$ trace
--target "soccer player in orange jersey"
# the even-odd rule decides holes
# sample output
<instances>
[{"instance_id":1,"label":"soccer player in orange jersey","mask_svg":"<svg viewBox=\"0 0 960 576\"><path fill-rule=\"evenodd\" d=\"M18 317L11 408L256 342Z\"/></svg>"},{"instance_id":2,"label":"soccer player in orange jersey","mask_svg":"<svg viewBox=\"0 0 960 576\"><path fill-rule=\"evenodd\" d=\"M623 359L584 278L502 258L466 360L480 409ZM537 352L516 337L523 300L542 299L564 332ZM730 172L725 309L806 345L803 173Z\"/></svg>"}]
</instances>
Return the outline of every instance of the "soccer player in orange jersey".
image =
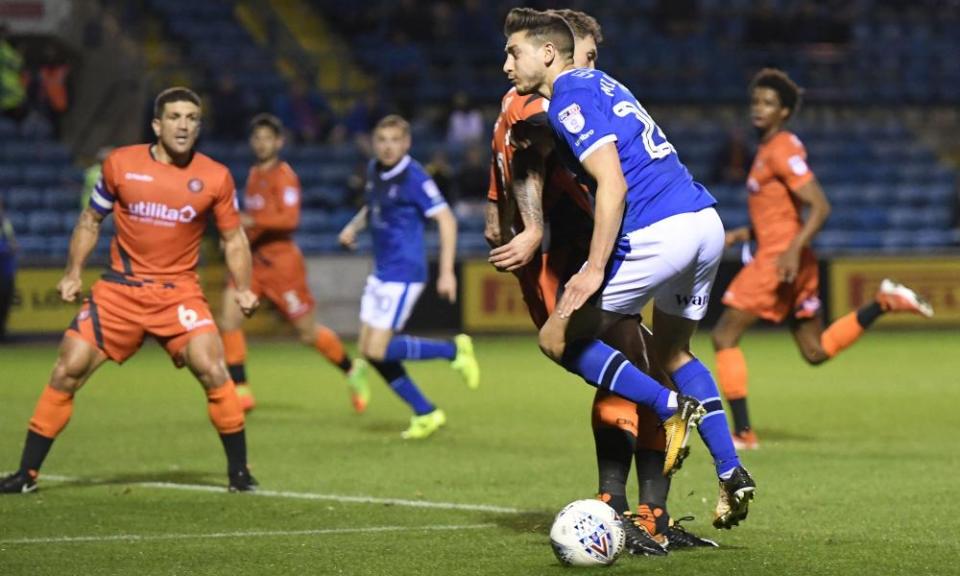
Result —
<instances>
[{"instance_id":1,"label":"soccer player in orange jersey","mask_svg":"<svg viewBox=\"0 0 960 576\"><path fill-rule=\"evenodd\" d=\"M757 436L751 427L747 409L747 366L738 344L745 330L760 318L779 323L788 319L797 345L804 359L812 365L818 365L830 359L855 342L878 317L888 312L911 312L929 317L933 315L932 307L911 290L890 280L883 281L874 301L841 317L824 330L820 313L821 303L818 297L818 263L809 245L829 215L830 205L806 160L806 151L797 136L787 130L786 125L800 106L801 90L783 71L765 68L757 74L750 85L752 122L760 137L760 145L748 177L748 203L751 225L726 232L726 245L757 240L757 251L753 258L732 281L723 298L725 309L712 335L716 355L718 380L733 414L735 443L740 450L758 447ZM810 208L806 220L801 217L803 207Z\"/></svg>"},{"instance_id":2,"label":"soccer player in orange jersey","mask_svg":"<svg viewBox=\"0 0 960 576\"><path fill-rule=\"evenodd\" d=\"M81 270L95 246L103 219L113 213L116 225L109 268L97 283L64 336L53 371L31 418L19 470L0 481L0 493L34 492L38 472L53 442L66 425L72 413L75 394L106 360L122 363L135 353L148 335L163 345L177 367L187 366L206 391L210 419L219 433L228 461L229 491L251 491L257 486L247 467L243 412L224 362L221 341L196 273L200 242L209 214L213 214L224 243L227 266L236 281L235 302L247 316L259 306L258 298L250 289L251 258L248 242L239 221L234 181L226 167L193 149L201 126L201 99L187 88L176 87L160 92L155 101L152 125L157 142L115 149L103 162L103 174L73 232L65 273L57 287L63 301L74 302L82 290Z\"/></svg>"},{"instance_id":3,"label":"soccer player in orange jersey","mask_svg":"<svg viewBox=\"0 0 960 576\"><path fill-rule=\"evenodd\" d=\"M298 226L301 197L301 187L297 176L289 164L278 158L284 143L282 123L271 114L260 114L251 121L250 144L257 162L250 170L245 188L244 212L239 215L250 241L253 263L251 290L259 297L267 296L297 330L301 342L317 350L347 375L353 406L358 413L365 410L369 399L365 361L351 359L337 334L331 329L316 322L314 313L315 303L308 287L305 261L292 236ZM235 284L231 282L224 294L223 309L220 321L228 370L236 385L242 408L248 411L256 405L247 381L245 368L246 352L245 336L241 328L243 314L235 299Z\"/></svg>"},{"instance_id":4,"label":"soccer player in orange jersey","mask_svg":"<svg viewBox=\"0 0 960 576\"><path fill-rule=\"evenodd\" d=\"M574 274L587 257L592 231L592 204L587 193L541 144L550 137L545 111L548 101L536 94L522 96L512 87L502 99L501 111L494 128L485 235L493 248L489 261L500 270L515 273L533 323L540 329L555 307L559 287ZM626 480L635 457L641 499L636 513L628 514L640 531L630 531L627 544L633 554L663 555L669 549L693 546L717 546L714 542L694 536L671 521L665 509L670 482L662 473L664 461L664 435L657 418L648 409L616 395L598 389L591 410L598 468L600 497L621 514L630 509L626 495ZM625 353L635 365L669 383L669 377L652 367L646 353L646 340L653 336L634 318L617 323L603 338ZM602 35L599 23L589 15L575 10L557 10L576 33L574 60L577 67L594 67Z\"/></svg>"}]
</instances>

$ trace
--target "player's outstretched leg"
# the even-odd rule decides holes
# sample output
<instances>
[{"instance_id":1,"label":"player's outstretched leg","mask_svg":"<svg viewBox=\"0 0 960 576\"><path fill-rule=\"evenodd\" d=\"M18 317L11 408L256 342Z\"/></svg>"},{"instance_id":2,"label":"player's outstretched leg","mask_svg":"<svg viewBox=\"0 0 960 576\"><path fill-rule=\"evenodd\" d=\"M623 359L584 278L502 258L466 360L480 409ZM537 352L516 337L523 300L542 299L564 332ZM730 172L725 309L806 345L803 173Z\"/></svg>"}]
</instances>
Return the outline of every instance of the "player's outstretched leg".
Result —
<instances>
[{"instance_id":1,"label":"player's outstretched leg","mask_svg":"<svg viewBox=\"0 0 960 576\"><path fill-rule=\"evenodd\" d=\"M452 340L441 340L422 338L401 334L396 334L389 341L383 354L383 359L387 361L398 361L444 359L451 360L451 365L463 378L469 389L476 389L479 385L479 367L474 354L472 340L467 334L459 334Z\"/></svg>"},{"instance_id":2,"label":"player's outstretched leg","mask_svg":"<svg viewBox=\"0 0 960 576\"><path fill-rule=\"evenodd\" d=\"M703 412L698 401L678 394L668 389L630 363L624 355L594 336L601 331L603 321L600 310L587 306L579 310L569 319L563 319L557 314L552 314L541 330L539 336L540 349L549 357L569 371L579 375L590 384L651 408L663 422L667 435L667 455L664 467L664 474L669 474L682 462L691 426L695 427Z\"/></svg>"},{"instance_id":3,"label":"player's outstretched leg","mask_svg":"<svg viewBox=\"0 0 960 576\"><path fill-rule=\"evenodd\" d=\"M403 439L422 439L431 435L446 423L445 413L429 401L408 375L402 364L396 361L380 361L371 359L370 364L374 367L400 399L404 401L414 411L409 428L401 433Z\"/></svg>"},{"instance_id":4,"label":"player's outstretched leg","mask_svg":"<svg viewBox=\"0 0 960 576\"><path fill-rule=\"evenodd\" d=\"M256 407L256 400L248 383L245 367L247 349L244 332L240 328L231 330L223 330L222 337L225 357L229 374L235 384L236 392L242 409L247 413Z\"/></svg>"},{"instance_id":5,"label":"player's outstretched leg","mask_svg":"<svg viewBox=\"0 0 960 576\"><path fill-rule=\"evenodd\" d=\"M37 478L41 467L55 439L67 424L72 414L74 395L94 371L107 359L104 354L84 340L70 336L65 336L60 347L59 355L48 384L43 391L30 420L19 468L16 472L0 480L0 493L27 493L37 490Z\"/></svg>"},{"instance_id":6,"label":"player's outstretched leg","mask_svg":"<svg viewBox=\"0 0 960 576\"><path fill-rule=\"evenodd\" d=\"M244 412L237 395L235 385L224 368L223 354L218 335L214 332L204 332L193 336L187 343L181 354L182 359L203 387L207 398L208 415L212 423L217 430L227 458L228 478L228 489L232 492L243 492L255 490L258 484L248 470Z\"/></svg>"},{"instance_id":7,"label":"player's outstretched leg","mask_svg":"<svg viewBox=\"0 0 960 576\"><path fill-rule=\"evenodd\" d=\"M312 309L307 313L293 321L298 331L300 340L303 344L313 347L319 352L332 364L336 366L346 375L352 406L357 413L363 413L367 408L370 397L367 374L367 364L365 360L351 358L345 349L339 336L331 329L315 322Z\"/></svg>"},{"instance_id":8,"label":"player's outstretched leg","mask_svg":"<svg viewBox=\"0 0 960 576\"><path fill-rule=\"evenodd\" d=\"M733 440L736 450L755 449L759 447L758 439L751 425L748 408L748 370L744 355L739 345L740 338L747 329L759 319L756 315L733 307L726 307L711 334L715 353L717 381L728 403L733 421Z\"/></svg>"}]
</instances>

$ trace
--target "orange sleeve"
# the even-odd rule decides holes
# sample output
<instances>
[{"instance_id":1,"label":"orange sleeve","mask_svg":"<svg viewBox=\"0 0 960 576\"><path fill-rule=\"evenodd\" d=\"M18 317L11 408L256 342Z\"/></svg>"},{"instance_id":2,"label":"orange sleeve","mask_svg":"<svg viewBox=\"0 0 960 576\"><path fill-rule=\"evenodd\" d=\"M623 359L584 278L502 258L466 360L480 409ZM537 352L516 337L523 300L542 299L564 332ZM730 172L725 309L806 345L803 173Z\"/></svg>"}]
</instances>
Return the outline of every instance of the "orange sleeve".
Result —
<instances>
[{"instance_id":1,"label":"orange sleeve","mask_svg":"<svg viewBox=\"0 0 960 576\"><path fill-rule=\"evenodd\" d=\"M806 161L806 152L802 143L794 135L772 150L770 164L774 175L786 185L791 191L795 191L813 180L814 176Z\"/></svg>"},{"instance_id":2,"label":"orange sleeve","mask_svg":"<svg viewBox=\"0 0 960 576\"><path fill-rule=\"evenodd\" d=\"M240 223L236 193L236 188L231 174L225 170L225 176L218 191L214 202L213 209L218 229L221 231L231 230L239 227Z\"/></svg>"},{"instance_id":3,"label":"orange sleeve","mask_svg":"<svg viewBox=\"0 0 960 576\"><path fill-rule=\"evenodd\" d=\"M294 232L299 224L301 191L299 180L292 171L285 173L272 184L271 195L275 201L267 203L264 209L258 211L253 214L255 226L262 232Z\"/></svg>"}]
</instances>

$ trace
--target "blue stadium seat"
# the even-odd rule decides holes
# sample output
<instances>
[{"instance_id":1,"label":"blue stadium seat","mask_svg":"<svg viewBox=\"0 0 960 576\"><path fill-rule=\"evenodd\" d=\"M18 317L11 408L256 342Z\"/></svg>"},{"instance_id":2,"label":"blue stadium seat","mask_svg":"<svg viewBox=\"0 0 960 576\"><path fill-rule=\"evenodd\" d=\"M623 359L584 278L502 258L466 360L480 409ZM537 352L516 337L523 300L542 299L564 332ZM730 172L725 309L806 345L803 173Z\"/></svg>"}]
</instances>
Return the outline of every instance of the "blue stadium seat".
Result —
<instances>
[{"instance_id":1,"label":"blue stadium seat","mask_svg":"<svg viewBox=\"0 0 960 576\"><path fill-rule=\"evenodd\" d=\"M61 233L62 227L62 213L50 210L40 210L30 213L29 218L29 229L31 234L40 235L49 235Z\"/></svg>"},{"instance_id":2,"label":"blue stadium seat","mask_svg":"<svg viewBox=\"0 0 960 576\"><path fill-rule=\"evenodd\" d=\"M5 197L5 206L11 210L30 211L38 209L42 206L42 194L40 189L28 186L16 186L9 189Z\"/></svg>"}]
</instances>

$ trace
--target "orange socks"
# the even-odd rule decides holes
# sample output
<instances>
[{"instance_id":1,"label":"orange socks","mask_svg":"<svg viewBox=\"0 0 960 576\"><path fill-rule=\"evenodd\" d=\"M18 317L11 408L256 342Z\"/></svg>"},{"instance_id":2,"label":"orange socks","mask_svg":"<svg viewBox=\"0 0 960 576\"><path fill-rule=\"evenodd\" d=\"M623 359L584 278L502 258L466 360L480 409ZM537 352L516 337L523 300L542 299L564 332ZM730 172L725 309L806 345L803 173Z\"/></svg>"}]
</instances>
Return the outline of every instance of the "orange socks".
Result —
<instances>
[{"instance_id":1,"label":"orange socks","mask_svg":"<svg viewBox=\"0 0 960 576\"><path fill-rule=\"evenodd\" d=\"M344 361L346 354L343 345L341 341L335 332L325 326L317 326L315 348L328 359L332 364L341 365Z\"/></svg>"},{"instance_id":2,"label":"orange socks","mask_svg":"<svg viewBox=\"0 0 960 576\"><path fill-rule=\"evenodd\" d=\"M864 329L858 321L856 312L851 312L834 321L821 335L821 345L826 354L831 358L854 343L863 334Z\"/></svg>"},{"instance_id":3,"label":"orange socks","mask_svg":"<svg viewBox=\"0 0 960 576\"><path fill-rule=\"evenodd\" d=\"M727 400L745 398L747 395L747 387L748 375L746 362L740 347L735 347L716 351L716 369L718 383Z\"/></svg>"},{"instance_id":4,"label":"orange socks","mask_svg":"<svg viewBox=\"0 0 960 576\"><path fill-rule=\"evenodd\" d=\"M237 365L244 364L247 351L244 332L241 329L224 331L221 336L224 346L225 358L227 365Z\"/></svg>"},{"instance_id":5,"label":"orange socks","mask_svg":"<svg viewBox=\"0 0 960 576\"><path fill-rule=\"evenodd\" d=\"M29 423L29 429L37 434L51 439L56 437L67 424L72 414L73 406L73 395L56 390L48 385L43 391L37 404L33 415Z\"/></svg>"},{"instance_id":6,"label":"orange socks","mask_svg":"<svg viewBox=\"0 0 960 576\"><path fill-rule=\"evenodd\" d=\"M593 406L592 421L594 427L604 426L618 428L636 436L638 431L637 418L637 405L626 399L609 392L598 391L595 397Z\"/></svg>"},{"instance_id":7,"label":"orange socks","mask_svg":"<svg viewBox=\"0 0 960 576\"><path fill-rule=\"evenodd\" d=\"M244 413L242 409L232 380L228 380L224 385L217 388L206 390L209 418L220 434L230 434L241 431L244 426Z\"/></svg>"}]
</instances>

